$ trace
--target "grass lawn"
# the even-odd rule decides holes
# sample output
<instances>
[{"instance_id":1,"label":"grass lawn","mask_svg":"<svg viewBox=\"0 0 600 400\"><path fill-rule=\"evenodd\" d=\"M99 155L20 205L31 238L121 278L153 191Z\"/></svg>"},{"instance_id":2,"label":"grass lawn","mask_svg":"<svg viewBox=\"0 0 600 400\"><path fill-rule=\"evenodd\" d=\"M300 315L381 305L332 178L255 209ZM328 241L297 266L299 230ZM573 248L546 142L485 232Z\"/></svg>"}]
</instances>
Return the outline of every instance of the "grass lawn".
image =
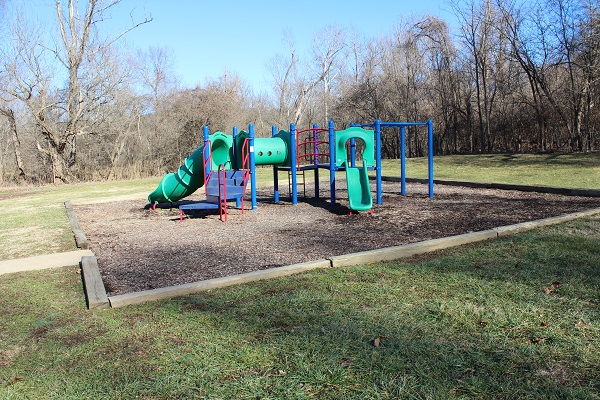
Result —
<instances>
[{"instance_id":1,"label":"grass lawn","mask_svg":"<svg viewBox=\"0 0 600 400\"><path fill-rule=\"evenodd\" d=\"M81 279L76 267L4 275L0 275L0 399L78 399L82 398L205 399L400 399L528 398L535 399L600 399L600 312L600 215L496 241L462 247L412 259L363 266L314 271L290 277L238 286L156 303L102 311L86 311ZM63 206L64 200L118 200L130 195L142 197L155 188L159 178L132 181L95 183L66 186L0 188L0 259L75 249ZM600 178L598 155L493 156L436 157L436 177L443 178L599 189ZM425 160L409 160L408 176L426 177ZM384 174L399 176L397 160L384 162ZM272 176L267 169L258 172L260 185L268 185Z\"/></svg>"},{"instance_id":2,"label":"grass lawn","mask_svg":"<svg viewBox=\"0 0 600 400\"><path fill-rule=\"evenodd\" d=\"M104 311L85 311L80 277L75 267L0 276L0 399L144 398L149 399L343 399L462 399L466 398L547 399L598 399L600 391L600 312L600 218L589 218L496 241L469 246L409 260L305 273L297 276L237 286L173 300Z\"/></svg>"},{"instance_id":3,"label":"grass lawn","mask_svg":"<svg viewBox=\"0 0 600 400\"><path fill-rule=\"evenodd\" d=\"M158 178L116 182L84 183L80 184L34 187L0 187L0 260L64 251L75 250L75 242L66 215L64 204L65 200L88 201L107 200L138 193L142 197L153 189L158 182Z\"/></svg>"}]
</instances>

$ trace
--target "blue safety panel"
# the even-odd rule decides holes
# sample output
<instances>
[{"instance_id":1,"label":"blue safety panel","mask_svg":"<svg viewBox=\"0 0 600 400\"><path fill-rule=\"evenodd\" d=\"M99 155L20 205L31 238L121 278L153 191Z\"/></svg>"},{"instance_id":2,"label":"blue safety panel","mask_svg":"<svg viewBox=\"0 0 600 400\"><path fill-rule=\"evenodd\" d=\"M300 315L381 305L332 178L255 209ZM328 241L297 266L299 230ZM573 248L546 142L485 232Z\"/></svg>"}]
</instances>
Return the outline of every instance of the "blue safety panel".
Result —
<instances>
[{"instance_id":1,"label":"blue safety panel","mask_svg":"<svg viewBox=\"0 0 600 400\"><path fill-rule=\"evenodd\" d=\"M206 200L208 202L218 204L219 200L218 194L213 196L211 195L207 195ZM227 199L225 200L231 200L240 199L245 195L243 194L231 194L227 193Z\"/></svg>"},{"instance_id":2,"label":"blue safety panel","mask_svg":"<svg viewBox=\"0 0 600 400\"><path fill-rule=\"evenodd\" d=\"M206 210L219 209L219 207L218 203L215 203L207 201L203 201L195 203L182 205L178 207L181 210Z\"/></svg>"},{"instance_id":3,"label":"blue safety panel","mask_svg":"<svg viewBox=\"0 0 600 400\"><path fill-rule=\"evenodd\" d=\"M227 186L227 193L226 200L230 200L243 197L245 193L243 186ZM219 195L219 187L207 187L207 200L210 196L218 199Z\"/></svg>"},{"instance_id":4,"label":"blue safety panel","mask_svg":"<svg viewBox=\"0 0 600 400\"><path fill-rule=\"evenodd\" d=\"M207 191L208 190L212 190L216 189L218 191L219 184L217 180L218 179L212 178L208 182L206 186ZM236 180L234 179L227 179L225 183L228 189L231 187L233 187L237 186Z\"/></svg>"}]
</instances>

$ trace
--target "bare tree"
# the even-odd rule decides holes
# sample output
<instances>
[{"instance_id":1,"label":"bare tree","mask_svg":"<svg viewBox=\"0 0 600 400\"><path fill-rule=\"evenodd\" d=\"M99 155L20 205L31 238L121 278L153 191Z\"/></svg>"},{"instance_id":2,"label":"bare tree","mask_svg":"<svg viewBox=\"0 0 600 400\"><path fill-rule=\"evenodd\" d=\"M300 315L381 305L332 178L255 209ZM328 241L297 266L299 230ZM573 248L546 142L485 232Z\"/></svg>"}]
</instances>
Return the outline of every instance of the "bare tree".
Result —
<instances>
[{"instance_id":1,"label":"bare tree","mask_svg":"<svg viewBox=\"0 0 600 400\"><path fill-rule=\"evenodd\" d=\"M21 153L21 146L15 114L11 99L4 90L0 90L0 115L6 118L8 124L8 128L10 139L12 145L15 162L18 172L18 174L21 179L25 177L25 171L24 164ZM0 64L0 86L5 88L10 86L10 75L5 61L8 54L6 53L5 49L0 49L0 56L2 60ZM4 23L6 2L3 0L0 3L0 20L4 26Z\"/></svg>"},{"instance_id":2,"label":"bare tree","mask_svg":"<svg viewBox=\"0 0 600 400\"><path fill-rule=\"evenodd\" d=\"M565 98L565 114L569 116L564 119L570 135L570 145L573 151L582 151L584 144L582 133L582 128L585 108L584 101L588 98L589 78L585 79L586 61L596 62L581 57L582 43L585 39L585 33L581 30L584 20L581 0L550 0L552 28L552 32L556 39L556 63L564 68L567 75L568 94Z\"/></svg>"},{"instance_id":3,"label":"bare tree","mask_svg":"<svg viewBox=\"0 0 600 400\"><path fill-rule=\"evenodd\" d=\"M527 78L530 96L524 96L521 103L529 106L534 111L537 136L536 140L540 149L545 150L548 145L547 133L548 123L548 115L545 111L546 101L543 93L548 92L546 80L546 72L549 66L549 53L546 40L546 24L542 23L540 19L531 19L537 13L533 13L533 8L528 10L513 2L505 2L497 1L497 6L502 16L503 30L510 44L510 57L516 61ZM521 141L517 143L520 151Z\"/></svg>"},{"instance_id":4,"label":"bare tree","mask_svg":"<svg viewBox=\"0 0 600 400\"><path fill-rule=\"evenodd\" d=\"M461 19L461 36L473 60L472 68L476 90L478 123L479 127L479 150L484 153L488 148L486 141L491 137L491 116L493 104L494 88L492 78L493 58L496 51L494 29L496 22L495 10L490 0L483 0L478 4L473 0L469 0L465 3L453 3L455 14ZM472 141L472 150L474 150L474 141Z\"/></svg>"},{"instance_id":5,"label":"bare tree","mask_svg":"<svg viewBox=\"0 0 600 400\"><path fill-rule=\"evenodd\" d=\"M277 118L275 122L279 125L284 126L291 121L293 89L294 85L297 78L298 58L296 54L295 44L292 35L286 32L284 35L284 41L288 48L289 58L278 53L267 63L267 67L270 73L272 81L273 92L275 99L275 107L277 111Z\"/></svg>"},{"instance_id":6,"label":"bare tree","mask_svg":"<svg viewBox=\"0 0 600 400\"><path fill-rule=\"evenodd\" d=\"M380 99L379 95L380 91L382 47L379 43L371 42L363 44L354 39L351 43L352 65L350 73L345 75L341 84L341 89L340 96L337 100L335 112L337 118L352 121L360 119L372 120L380 118Z\"/></svg>"},{"instance_id":7,"label":"bare tree","mask_svg":"<svg viewBox=\"0 0 600 400\"><path fill-rule=\"evenodd\" d=\"M511 47L512 57L517 60L529 83L533 107L535 112L538 136L537 141L540 148L561 147L565 144L573 151L590 150L593 139L592 118L595 86L594 82L598 80L598 3L576 0L549 0L528 8L512 3L504 4L498 1L498 6L501 11ZM566 132L567 136L566 140L560 138L559 130ZM552 131L552 137L548 131Z\"/></svg>"},{"instance_id":8,"label":"bare tree","mask_svg":"<svg viewBox=\"0 0 600 400\"><path fill-rule=\"evenodd\" d=\"M56 47L39 41L42 35L36 35L34 31L24 31L21 24L15 24L13 30L16 46L13 50L12 76L16 84L11 94L25 104L34 120L43 140L38 143L38 150L49 158L51 162L53 181L68 182L73 176L71 169L76 161L76 137L86 134L95 133L100 109L110 102L115 87L121 83L122 76L105 74L107 66L112 74L119 73L118 69L112 68L113 44L127 32L151 20L147 18L143 21L135 24L114 37L102 39L99 33L99 25L110 10L119 4L122 0L89 0L83 9L77 0L68 0L65 8L60 0L56 2L56 13L60 38ZM53 88L52 76L56 67L51 65L51 59L57 60L67 78L66 86L60 90ZM27 73L21 74L24 67Z\"/></svg>"},{"instance_id":9,"label":"bare tree","mask_svg":"<svg viewBox=\"0 0 600 400\"><path fill-rule=\"evenodd\" d=\"M584 150L591 151L595 148L595 141L600 131L600 124L599 113L596 100L600 94L600 6L598 2L590 1L584 7L582 22L580 20L580 32L581 38L579 46L579 58L581 63L584 80L583 84L584 96L584 116L583 121L585 133Z\"/></svg>"},{"instance_id":10,"label":"bare tree","mask_svg":"<svg viewBox=\"0 0 600 400\"><path fill-rule=\"evenodd\" d=\"M322 121L325 122L329 120L329 111L331 100L332 87L340 74L344 63L344 53L346 46L345 32L342 28L334 26L330 26L317 33L313 39L313 46L312 51L316 66L318 66L317 76L318 76L317 82L322 84L321 100L323 105Z\"/></svg>"},{"instance_id":11,"label":"bare tree","mask_svg":"<svg viewBox=\"0 0 600 400\"><path fill-rule=\"evenodd\" d=\"M271 60L268 66L273 80L273 85L277 100L277 107L279 115L278 124L293 122L297 124L304 119L308 109L318 96L314 92L321 84L323 88L320 98L322 108L321 118L326 120L329 113L330 96L333 82L340 73L341 65L341 54L345 47L343 30L338 27L329 27L314 36L312 51L312 60L308 57L301 59L296 51L293 41L288 38L289 57L277 56Z\"/></svg>"},{"instance_id":12,"label":"bare tree","mask_svg":"<svg viewBox=\"0 0 600 400\"><path fill-rule=\"evenodd\" d=\"M152 103L152 111L156 112L159 107L159 103L168 95L178 89L179 83L174 71L175 63L175 56L171 48L160 47L156 47L152 46L145 51L138 51L138 62L140 63L139 70L141 81L144 88L149 91Z\"/></svg>"},{"instance_id":13,"label":"bare tree","mask_svg":"<svg viewBox=\"0 0 600 400\"><path fill-rule=\"evenodd\" d=\"M8 121L10 136L14 151L15 161L19 176L22 180L26 176L24 164L21 154L21 145L18 133L18 130L14 110L7 106L0 106L0 115L6 117Z\"/></svg>"},{"instance_id":14,"label":"bare tree","mask_svg":"<svg viewBox=\"0 0 600 400\"><path fill-rule=\"evenodd\" d=\"M285 60L280 56L275 56L270 63L270 70L273 80L274 90L277 101L276 108L278 112L278 124L284 124L290 120L291 106L290 101L292 89L292 81L294 77L294 73L296 66L297 60L294 49L292 50L290 56L289 61Z\"/></svg>"},{"instance_id":15,"label":"bare tree","mask_svg":"<svg viewBox=\"0 0 600 400\"><path fill-rule=\"evenodd\" d=\"M438 138L435 143L436 147L436 154L449 153L457 150L459 141L460 95L461 80L458 72L457 51L451 38L448 25L438 18L429 16L416 23L412 29L416 40L422 41L426 58L429 62L428 68L430 72L427 88L427 98L434 103L429 105L428 110L431 114L431 119L435 119L438 123Z\"/></svg>"},{"instance_id":16,"label":"bare tree","mask_svg":"<svg viewBox=\"0 0 600 400\"><path fill-rule=\"evenodd\" d=\"M5 92L0 92L0 115L6 118L8 124L8 128L11 144L12 144L15 161L19 177L24 178L26 174L23 160L21 154L21 146L15 114L13 106L10 96L7 96ZM10 86L9 81L9 76L6 72L6 65L2 65L0 72L0 86L5 87Z\"/></svg>"}]
</instances>

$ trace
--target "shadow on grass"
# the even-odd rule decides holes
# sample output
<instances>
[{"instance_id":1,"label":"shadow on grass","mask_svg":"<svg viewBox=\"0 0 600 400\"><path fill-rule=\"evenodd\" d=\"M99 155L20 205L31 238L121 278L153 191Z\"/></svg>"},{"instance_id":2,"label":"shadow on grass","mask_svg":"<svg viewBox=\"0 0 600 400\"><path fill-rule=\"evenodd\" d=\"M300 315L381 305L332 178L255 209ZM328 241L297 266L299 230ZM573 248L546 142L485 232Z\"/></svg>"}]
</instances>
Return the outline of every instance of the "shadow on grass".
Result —
<instances>
[{"instance_id":1,"label":"shadow on grass","mask_svg":"<svg viewBox=\"0 0 600 400\"><path fill-rule=\"evenodd\" d=\"M186 319L198 314L211 315L223 335L240 342L230 349L241 364L253 362L243 357L249 347L262 356L254 371L239 372L243 380L262 379L274 386L261 392L262 396L285 393L314 394L321 398L457 398L465 395L484 398L587 398L600 387L597 371L600 360L589 347L598 332L593 328L581 328L598 317L597 291L600 286L600 274L595 267L600 260L597 239L565 239L562 235L545 234L522 239L510 239L483 246L470 246L458 252L446 251L418 263L394 262L369 266L312 272L299 276L183 298L175 301ZM558 285L551 294L545 291L553 282Z\"/></svg>"},{"instance_id":2,"label":"shadow on grass","mask_svg":"<svg viewBox=\"0 0 600 400\"><path fill-rule=\"evenodd\" d=\"M591 218L497 241L448 250L409 260L346 268L318 270L286 278L248 284L155 303L91 313L83 309L79 276L69 269L1 277L0 309L8 311L10 318L0 318L2 346L0 350L0 398L79 398L82 393L95 398L228 398L328 399L351 398L377 399L548 398L594 399L600 388L600 356L597 352L600 278L600 220Z\"/></svg>"},{"instance_id":3,"label":"shadow on grass","mask_svg":"<svg viewBox=\"0 0 600 400\"><path fill-rule=\"evenodd\" d=\"M489 168L498 167L521 167L560 166L576 168L595 168L600 167L600 155L597 153L574 154L568 153L555 153L551 154L536 155L526 154L496 154L465 156L441 156L436 159L445 164L451 165L464 166L485 167Z\"/></svg>"}]
</instances>

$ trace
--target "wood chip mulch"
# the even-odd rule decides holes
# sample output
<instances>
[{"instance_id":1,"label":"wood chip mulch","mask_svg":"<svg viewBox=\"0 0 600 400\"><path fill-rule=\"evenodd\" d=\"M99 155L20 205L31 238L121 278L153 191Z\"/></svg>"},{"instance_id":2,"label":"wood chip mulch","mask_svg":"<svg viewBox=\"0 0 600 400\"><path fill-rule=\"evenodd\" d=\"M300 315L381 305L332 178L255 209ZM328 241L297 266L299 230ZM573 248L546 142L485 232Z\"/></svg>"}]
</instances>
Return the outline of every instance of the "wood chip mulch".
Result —
<instances>
[{"instance_id":1,"label":"wood chip mulch","mask_svg":"<svg viewBox=\"0 0 600 400\"><path fill-rule=\"evenodd\" d=\"M73 206L81 227L92 244L108 295L115 295L175 285L326 258L333 256L445 237L600 207L600 199L489 189L479 189L436 185L434 199L428 199L426 185L409 183L406 196L399 195L399 184L385 182L383 188L383 205L374 205L374 217L365 211L349 217L344 187L337 187L338 205L330 206L325 189L321 193L322 199L301 199L298 205L292 205L286 196L278 205L272 202L272 191L260 190L257 210L246 210L243 216L240 209L230 208L228 223L220 222L218 213L190 212L181 223L178 208L151 210L144 200ZM200 193L187 200L200 200L204 196ZM312 196L311 189L307 186L307 195Z\"/></svg>"}]
</instances>

